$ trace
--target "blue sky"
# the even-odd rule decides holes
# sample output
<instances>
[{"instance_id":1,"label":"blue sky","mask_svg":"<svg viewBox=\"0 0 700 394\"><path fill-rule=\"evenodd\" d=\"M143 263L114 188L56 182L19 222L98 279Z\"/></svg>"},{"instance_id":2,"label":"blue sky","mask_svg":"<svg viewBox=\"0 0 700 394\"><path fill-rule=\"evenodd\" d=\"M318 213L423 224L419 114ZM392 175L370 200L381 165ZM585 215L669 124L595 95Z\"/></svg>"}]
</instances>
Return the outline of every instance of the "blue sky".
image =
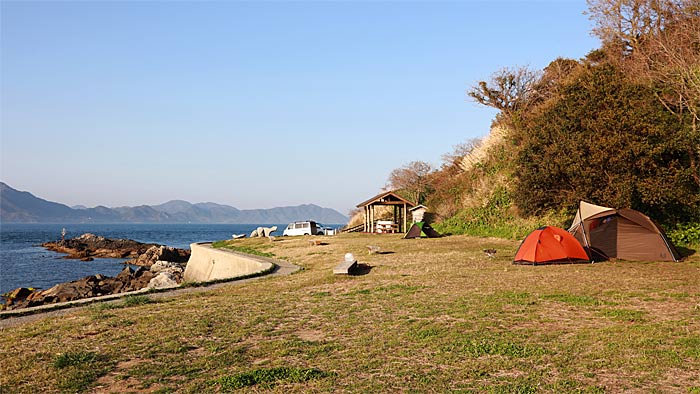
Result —
<instances>
[{"instance_id":1,"label":"blue sky","mask_svg":"<svg viewBox=\"0 0 700 394\"><path fill-rule=\"evenodd\" d=\"M243 209L314 203L344 212L380 191L390 171L416 159L439 165L441 156L463 141L485 135L496 112L467 100L466 89L501 68L526 65L540 69L558 57L580 58L600 44L591 36L585 1L358 2L126 2L1 2L0 71L0 179L19 190L27 190L43 198L70 204L117 206L160 203L173 199L224 203Z\"/></svg>"}]
</instances>

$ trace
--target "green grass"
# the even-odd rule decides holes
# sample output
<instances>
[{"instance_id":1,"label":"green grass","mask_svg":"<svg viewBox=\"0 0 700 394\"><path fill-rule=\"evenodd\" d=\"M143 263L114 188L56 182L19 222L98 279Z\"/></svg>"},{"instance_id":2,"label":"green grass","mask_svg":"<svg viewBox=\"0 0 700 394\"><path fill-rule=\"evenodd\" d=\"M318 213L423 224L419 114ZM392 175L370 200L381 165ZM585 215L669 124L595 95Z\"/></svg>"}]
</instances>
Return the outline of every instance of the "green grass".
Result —
<instances>
[{"instance_id":1,"label":"green grass","mask_svg":"<svg viewBox=\"0 0 700 394\"><path fill-rule=\"evenodd\" d=\"M106 373L107 369L107 359L94 352L84 351L70 352L62 353L55 356L52 365L56 372L56 387L62 391L76 393L85 391L91 387L98 378Z\"/></svg>"},{"instance_id":2,"label":"green grass","mask_svg":"<svg viewBox=\"0 0 700 394\"><path fill-rule=\"evenodd\" d=\"M548 294L542 296L543 299L553 301L569 304L577 306L596 306L601 304L601 301L594 297L586 295L560 294Z\"/></svg>"},{"instance_id":3,"label":"green grass","mask_svg":"<svg viewBox=\"0 0 700 394\"><path fill-rule=\"evenodd\" d=\"M682 349L682 353L687 357L695 359L700 361L700 335L696 335L688 337L679 339L678 342Z\"/></svg>"},{"instance_id":4,"label":"green grass","mask_svg":"<svg viewBox=\"0 0 700 394\"><path fill-rule=\"evenodd\" d=\"M512 358L525 358L543 356L549 352L544 348L539 346L534 346L507 338L509 335L497 336L490 334L485 334L476 336L469 336L450 345L446 350L460 354L469 357L476 358L497 355Z\"/></svg>"},{"instance_id":5,"label":"green grass","mask_svg":"<svg viewBox=\"0 0 700 394\"><path fill-rule=\"evenodd\" d=\"M132 295L124 297L121 304L125 307L130 307L148 304L155 302L148 296L142 295Z\"/></svg>"},{"instance_id":6,"label":"green grass","mask_svg":"<svg viewBox=\"0 0 700 394\"><path fill-rule=\"evenodd\" d=\"M54 360L53 367L59 369L74 366L88 365L94 363L97 359L97 354L93 352L86 352L71 352L58 354Z\"/></svg>"},{"instance_id":7,"label":"green grass","mask_svg":"<svg viewBox=\"0 0 700 394\"><path fill-rule=\"evenodd\" d=\"M282 382L289 383L300 383L312 380L324 378L335 375L312 368L301 368L280 367L276 368L266 368L249 371L230 376L225 376L218 379L217 382L223 392L227 392L255 385L262 385L268 388Z\"/></svg>"},{"instance_id":8,"label":"green grass","mask_svg":"<svg viewBox=\"0 0 700 394\"><path fill-rule=\"evenodd\" d=\"M628 322L636 322L645 321L645 315L646 315L643 311L626 309L607 309L602 311L602 315L617 321Z\"/></svg>"},{"instance_id":9,"label":"green grass","mask_svg":"<svg viewBox=\"0 0 700 394\"><path fill-rule=\"evenodd\" d=\"M275 254L270 252L265 252L259 249L264 247L259 245L253 246L236 245L232 242L241 243L238 241L217 241L212 243L212 247L217 248L222 248L238 252L254 255L258 256L271 258L275 257Z\"/></svg>"},{"instance_id":10,"label":"green grass","mask_svg":"<svg viewBox=\"0 0 700 394\"><path fill-rule=\"evenodd\" d=\"M236 245L273 253L276 257L305 267L291 276L267 276L251 281L185 289L186 294L144 296L65 311L60 316L46 315L1 330L0 354L8 355L0 365L0 385L4 391L13 393L94 391L115 392L205 393L230 391L296 393L433 392L536 393L665 392L695 392L700 385L700 273L698 256L679 263L651 263L617 262L583 265L520 266L510 263L519 242L493 238L452 236L436 239L402 240L399 235L347 234L324 238L323 255L309 253L319 250L301 238L235 240ZM332 275L332 270L348 251L372 269L360 276ZM367 254L366 245L378 245L389 254ZM482 249L498 249L496 258L486 258Z\"/></svg>"}]
</instances>

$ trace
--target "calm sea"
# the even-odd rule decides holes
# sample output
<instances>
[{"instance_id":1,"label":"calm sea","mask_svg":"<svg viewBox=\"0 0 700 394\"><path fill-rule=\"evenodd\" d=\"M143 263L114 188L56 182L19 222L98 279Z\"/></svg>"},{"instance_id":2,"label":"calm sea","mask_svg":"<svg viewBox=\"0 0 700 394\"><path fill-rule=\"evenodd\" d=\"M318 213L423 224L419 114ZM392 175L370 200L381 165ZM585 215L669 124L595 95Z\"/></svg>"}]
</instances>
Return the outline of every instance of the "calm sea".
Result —
<instances>
[{"instance_id":1,"label":"calm sea","mask_svg":"<svg viewBox=\"0 0 700 394\"><path fill-rule=\"evenodd\" d=\"M248 234L260 225L230 224L74 224L70 225L48 224L0 224L0 295L18 287L49 288L58 283L76 280L89 275L101 274L111 276L118 274L124 267L124 259L96 259L87 263L77 260L61 259L65 255L49 251L40 246L43 242L60 240L62 229L66 229L66 238L73 238L88 232L109 238L131 239L146 243L156 243L179 248L189 249L190 244L196 242L221 240L231 238L233 234ZM286 225L278 224L278 231L272 235L280 235ZM268 227L273 225L262 225Z\"/></svg>"}]
</instances>

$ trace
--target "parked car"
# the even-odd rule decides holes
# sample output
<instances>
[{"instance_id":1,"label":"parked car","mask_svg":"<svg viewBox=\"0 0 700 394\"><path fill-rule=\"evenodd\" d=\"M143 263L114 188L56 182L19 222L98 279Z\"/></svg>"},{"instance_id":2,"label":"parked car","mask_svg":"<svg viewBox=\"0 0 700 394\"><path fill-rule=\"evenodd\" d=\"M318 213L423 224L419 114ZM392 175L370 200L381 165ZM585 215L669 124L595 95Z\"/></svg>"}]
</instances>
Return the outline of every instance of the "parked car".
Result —
<instances>
[{"instance_id":1,"label":"parked car","mask_svg":"<svg viewBox=\"0 0 700 394\"><path fill-rule=\"evenodd\" d=\"M324 235L325 231L324 227L320 224L313 221L298 221L289 224L283 232L283 236L313 235Z\"/></svg>"}]
</instances>

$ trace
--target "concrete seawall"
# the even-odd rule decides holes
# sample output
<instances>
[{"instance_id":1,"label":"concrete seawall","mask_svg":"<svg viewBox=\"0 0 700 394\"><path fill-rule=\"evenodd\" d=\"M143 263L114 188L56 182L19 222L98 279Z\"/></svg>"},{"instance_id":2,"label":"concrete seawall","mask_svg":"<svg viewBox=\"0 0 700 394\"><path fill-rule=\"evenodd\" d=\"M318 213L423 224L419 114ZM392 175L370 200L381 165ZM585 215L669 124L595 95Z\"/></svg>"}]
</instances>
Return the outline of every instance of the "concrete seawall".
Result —
<instances>
[{"instance_id":1,"label":"concrete seawall","mask_svg":"<svg viewBox=\"0 0 700 394\"><path fill-rule=\"evenodd\" d=\"M244 254L225 249L217 249L212 247L210 243L195 243L190 245L191 251L191 255L184 272L184 279L188 282L203 282L257 275L273 270L276 266L268 259L262 257Z\"/></svg>"}]
</instances>

